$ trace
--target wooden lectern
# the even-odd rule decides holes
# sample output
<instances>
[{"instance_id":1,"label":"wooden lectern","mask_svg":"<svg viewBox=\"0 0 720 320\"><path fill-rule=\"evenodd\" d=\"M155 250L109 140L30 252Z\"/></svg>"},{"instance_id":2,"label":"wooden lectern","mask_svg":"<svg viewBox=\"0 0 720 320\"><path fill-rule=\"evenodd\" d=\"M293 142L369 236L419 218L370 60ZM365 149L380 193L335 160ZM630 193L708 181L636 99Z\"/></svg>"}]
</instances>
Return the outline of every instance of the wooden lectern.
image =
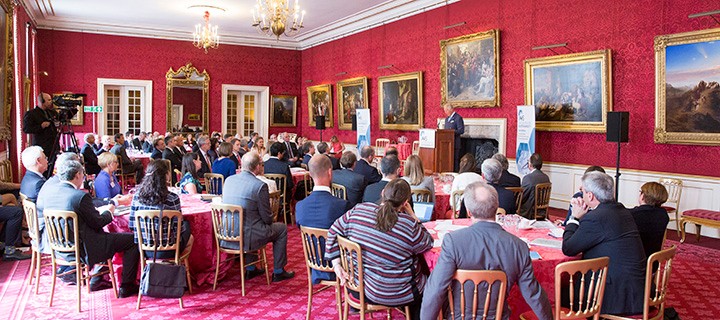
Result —
<instances>
[{"instance_id":1,"label":"wooden lectern","mask_svg":"<svg viewBox=\"0 0 720 320\"><path fill-rule=\"evenodd\" d=\"M421 147L418 151L425 170L431 170L434 172L452 172L454 164L454 138L455 130L436 129L435 132L435 148L425 148Z\"/></svg>"}]
</instances>

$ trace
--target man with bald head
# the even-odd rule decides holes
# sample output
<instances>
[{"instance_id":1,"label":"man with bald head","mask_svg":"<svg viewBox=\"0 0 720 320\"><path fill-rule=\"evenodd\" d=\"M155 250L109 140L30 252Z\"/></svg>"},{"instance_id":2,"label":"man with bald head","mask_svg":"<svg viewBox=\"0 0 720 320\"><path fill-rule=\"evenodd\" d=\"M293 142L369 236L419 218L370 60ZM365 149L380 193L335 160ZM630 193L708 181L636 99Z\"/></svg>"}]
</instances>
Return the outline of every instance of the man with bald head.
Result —
<instances>
[{"instance_id":1,"label":"man with bald head","mask_svg":"<svg viewBox=\"0 0 720 320\"><path fill-rule=\"evenodd\" d=\"M483 182L475 182L466 187L464 195L464 201L473 223L470 227L452 232L444 236L439 259L427 282L424 292L420 319L427 320L436 319L447 296L447 287L452 287L456 312L460 307L460 284L452 280L457 269L480 270L500 270L506 273L509 288L517 284L525 300L539 319L552 319L552 310L547 296L535 277L527 243L504 230L499 224L495 223L495 216L499 205L497 190ZM506 302L501 315L496 315L495 310L491 309L488 318L509 320L510 311ZM465 301L472 301L474 289L473 283L469 282L465 286ZM497 302L497 291L494 291L491 300ZM478 305L484 305L485 301L478 301ZM485 299L482 295L477 299Z\"/></svg>"}]
</instances>

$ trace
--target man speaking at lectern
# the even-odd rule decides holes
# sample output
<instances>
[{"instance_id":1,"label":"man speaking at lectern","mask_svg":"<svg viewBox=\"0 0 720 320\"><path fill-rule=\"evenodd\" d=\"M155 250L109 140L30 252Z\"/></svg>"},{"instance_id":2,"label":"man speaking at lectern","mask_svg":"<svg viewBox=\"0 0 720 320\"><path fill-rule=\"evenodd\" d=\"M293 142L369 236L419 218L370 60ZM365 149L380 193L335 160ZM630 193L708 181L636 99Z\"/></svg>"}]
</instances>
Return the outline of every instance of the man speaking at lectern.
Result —
<instances>
[{"instance_id":1,"label":"man speaking at lectern","mask_svg":"<svg viewBox=\"0 0 720 320\"><path fill-rule=\"evenodd\" d=\"M455 131L454 138L454 164L453 171L457 172L459 167L460 151L461 146L460 141L460 137L464 132L464 123L463 119L460 115L455 112L454 107L449 104L442 106L447 117L445 121L444 129L450 129Z\"/></svg>"}]
</instances>

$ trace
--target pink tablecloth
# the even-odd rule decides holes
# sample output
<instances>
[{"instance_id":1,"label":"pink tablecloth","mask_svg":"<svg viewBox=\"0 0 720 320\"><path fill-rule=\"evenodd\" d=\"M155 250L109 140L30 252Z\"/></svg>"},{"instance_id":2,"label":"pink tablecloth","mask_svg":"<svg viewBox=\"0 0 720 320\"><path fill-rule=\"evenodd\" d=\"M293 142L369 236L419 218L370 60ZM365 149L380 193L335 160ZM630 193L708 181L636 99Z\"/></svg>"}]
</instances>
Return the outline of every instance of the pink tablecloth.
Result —
<instances>
[{"instance_id":1,"label":"pink tablecloth","mask_svg":"<svg viewBox=\"0 0 720 320\"><path fill-rule=\"evenodd\" d=\"M571 257L565 256L559 249L537 246L532 246L529 250L538 252L543 259L532 261L535 276L543 289L546 291L551 303L554 303L554 271L556 266L560 263L579 259L579 256ZM517 286L513 286L507 301L512 312L511 319L518 319L519 315L527 311L531 310L522 296ZM508 227L504 227L507 231L521 238L525 238L529 241L540 238L553 239L548 233L548 229L538 229L518 230ZM430 250L422 254L430 270L434 269L441 251L441 247L435 247ZM454 219L451 224L469 226L471 223L471 219ZM431 221L424 224L428 230L434 230L438 221ZM433 234L433 239L438 239L437 232Z\"/></svg>"},{"instance_id":2,"label":"pink tablecloth","mask_svg":"<svg viewBox=\"0 0 720 320\"><path fill-rule=\"evenodd\" d=\"M132 159L135 159L140 160L144 168L148 168L147 167L151 159L150 156L152 155L149 153L141 153L143 154L139 154L131 156Z\"/></svg>"},{"instance_id":3,"label":"pink tablecloth","mask_svg":"<svg viewBox=\"0 0 720 320\"><path fill-rule=\"evenodd\" d=\"M444 189L445 186L451 186L453 182L444 182L434 178L435 192L435 201L432 220L444 219L448 219L453 218L452 214L448 214L448 211L451 210L450 205L450 194L445 192Z\"/></svg>"},{"instance_id":4,"label":"pink tablecloth","mask_svg":"<svg viewBox=\"0 0 720 320\"><path fill-rule=\"evenodd\" d=\"M309 172L303 169L293 169L292 175L294 184L296 186L307 177L309 179L310 177L305 174Z\"/></svg>"}]
</instances>

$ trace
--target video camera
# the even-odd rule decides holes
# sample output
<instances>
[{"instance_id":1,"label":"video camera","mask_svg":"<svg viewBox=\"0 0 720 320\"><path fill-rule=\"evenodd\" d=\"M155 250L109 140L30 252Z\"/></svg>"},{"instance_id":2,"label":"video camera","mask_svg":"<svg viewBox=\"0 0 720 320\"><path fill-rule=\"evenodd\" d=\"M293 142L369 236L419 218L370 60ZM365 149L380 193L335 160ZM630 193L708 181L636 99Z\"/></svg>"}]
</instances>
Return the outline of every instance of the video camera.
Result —
<instances>
[{"instance_id":1,"label":"video camera","mask_svg":"<svg viewBox=\"0 0 720 320\"><path fill-rule=\"evenodd\" d=\"M53 104L57 107L58 115L58 120L62 123L67 123L79 112L79 107L82 103L81 97L85 97L87 94L63 94L54 96L52 100Z\"/></svg>"}]
</instances>

